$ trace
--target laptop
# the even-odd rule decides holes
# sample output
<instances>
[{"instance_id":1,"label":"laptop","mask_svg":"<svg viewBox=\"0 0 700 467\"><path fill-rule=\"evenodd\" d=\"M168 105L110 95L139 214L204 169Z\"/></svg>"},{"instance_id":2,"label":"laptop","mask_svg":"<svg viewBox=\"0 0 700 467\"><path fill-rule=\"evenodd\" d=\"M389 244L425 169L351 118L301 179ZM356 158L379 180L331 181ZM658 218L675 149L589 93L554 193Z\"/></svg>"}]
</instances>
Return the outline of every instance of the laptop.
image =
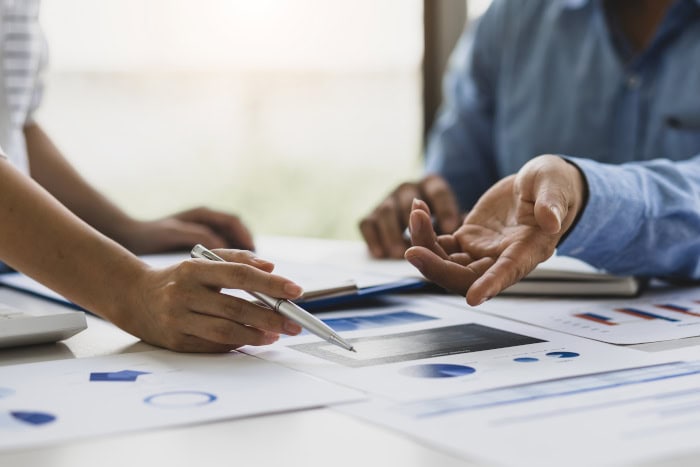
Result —
<instances>
[{"instance_id":1,"label":"laptop","mask_svg":"<svg viewBox=\"0 0 700 467\"><path fill-rule=\"evenodd\" d=\"M52 343L66 339L87 328L85 313L80 311L40 299L30 298L25 294L0 287L0 348L5 348L37 344Z\"/></svg>"}]
</instances>

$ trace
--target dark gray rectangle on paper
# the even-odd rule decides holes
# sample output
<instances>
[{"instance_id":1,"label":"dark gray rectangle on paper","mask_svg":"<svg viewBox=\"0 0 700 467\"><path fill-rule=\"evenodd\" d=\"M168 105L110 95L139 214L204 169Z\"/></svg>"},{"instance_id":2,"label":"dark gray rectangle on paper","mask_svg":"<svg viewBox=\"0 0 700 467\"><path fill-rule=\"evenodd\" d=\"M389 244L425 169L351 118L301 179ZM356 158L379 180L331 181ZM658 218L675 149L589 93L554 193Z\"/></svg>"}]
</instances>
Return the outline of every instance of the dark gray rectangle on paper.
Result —
<instances>
[{"instance_id":1,"label":"dark gray rectangle on paper","mask_svg":"<svg viewBox=\"0 0 700 467\"><path fill-rule=\"evenodd\" d=\"M344 350L322 341L312 343L293 345L290 348L349 367L362 367L442 356L483 351L544 342L543 340L472 323L445 327L428 329L390 335L368 337L348 340L357 350L356 354L346 354Z\"/></svg>"}]
</instances>

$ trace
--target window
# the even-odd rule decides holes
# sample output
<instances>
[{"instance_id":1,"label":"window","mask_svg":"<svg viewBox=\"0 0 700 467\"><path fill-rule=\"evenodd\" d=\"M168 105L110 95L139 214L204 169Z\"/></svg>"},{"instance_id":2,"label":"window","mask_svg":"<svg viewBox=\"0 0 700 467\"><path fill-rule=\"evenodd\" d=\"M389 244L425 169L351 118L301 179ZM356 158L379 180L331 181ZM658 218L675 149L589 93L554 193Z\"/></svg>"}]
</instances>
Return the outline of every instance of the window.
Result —
<instances>
[{"instance_id":1,"label":"window","mask_svg":"<svg viewBox=\"0 0 700 467\"><path fill-rule=\"evenodd\" d=\"M419 175L422 147L421 79L422 39L422 2L414 0L355 0L347 3L318 0L65 0L42 3L41 21L49 44L50 57L44 102L36 118L83 175L120 206L136 217L153 218L196 205L206 205L238 213L256 234L277 234L358 239L357 221L397 183Z\"/></svg>"}]
</instances>

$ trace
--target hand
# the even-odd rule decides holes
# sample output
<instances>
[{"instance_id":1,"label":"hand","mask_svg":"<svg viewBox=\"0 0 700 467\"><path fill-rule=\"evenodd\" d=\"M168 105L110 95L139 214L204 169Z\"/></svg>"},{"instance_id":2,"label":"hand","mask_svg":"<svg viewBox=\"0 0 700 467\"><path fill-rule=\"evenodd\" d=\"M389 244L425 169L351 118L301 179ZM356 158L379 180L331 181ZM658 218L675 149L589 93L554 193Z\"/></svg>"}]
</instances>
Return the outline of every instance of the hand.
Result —
<instances>
[{"instance_id":1,"label":"hand","mask_svg":"<svg viewBox=\"0 0 700 467\"><path fill-rule=\"evenodd\" d=\"M109 318L125 330L149 343L176 351L191 352L226 352L244 345L263 345L275 342L281 333L295 335L302 331L299 325L266 307L257 305L247 300L220 293L220 289L228 288L258 291L276 297L294 299L301 295L302 289L290 280L270 273L274 266L270 262L257 258L252 252L241 250L217 250L217 254L229 262L224 263L197 259L187 260L166 269L147 269L142 277L135 278L134 294L127 297L124 307Z\"/></svg>"},{"instance_id":2,"label":"hand","mask_svg":"<svg viewBox=\"0 0 700 467\"><path fill-rule=\"evenodd\" d=\"M172 215L163 219L152 221L137 221L125 227L118 239L129 249L136 254L144 254L178 250L178 249L189 250L193 245L200 243L210 248L237 248L253 250L254 245L251 233L238 217L233 215L222 212L200 207Z\"/></svg>"},{"instance_id":3,"label":"hand","mask_svg":"<svg viewBox=\"0 0 700 467\"><path fill-rule=\"evenodd\" d=\"M577 167L556 156L544 155L531 160L515 175L504 178L493 186L481 197L460 228L451 235L437 236L431 227L429 206L417 199L414 203L410 218L412 246L404 256L428 279L449 290L466 295L467 302L472 306L480 304L521 279L540 263L552 255L560 239L569 230L585 203L587 187L584 177Z\"/></svg>"},{"instance_id":4,"label":"hand","mask_svg":"<svg viewBox=\"0 0 700 467\"><path fill-rule=\"evenodd\" d=\"M415 183L403 183L398 187L367 216L361 220L359 227L372 256L376 258L402 258L409 244L403 235L404 229L408 226L412 200L417 197L423 199L433 211L440 233L453 233L460 223L459 210L454 194L446 181L438 175L429 175L419 182Z\"/></svg>"}]
</instances>

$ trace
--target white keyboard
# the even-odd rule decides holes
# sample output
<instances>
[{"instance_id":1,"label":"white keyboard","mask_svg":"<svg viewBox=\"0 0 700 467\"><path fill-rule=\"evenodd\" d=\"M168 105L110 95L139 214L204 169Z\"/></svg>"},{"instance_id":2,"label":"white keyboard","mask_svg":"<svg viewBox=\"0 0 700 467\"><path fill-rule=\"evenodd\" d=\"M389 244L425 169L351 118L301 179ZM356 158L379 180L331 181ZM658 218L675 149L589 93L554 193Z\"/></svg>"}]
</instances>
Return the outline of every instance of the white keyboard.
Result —
<instances>
[{"instance_id":1,"label":"white keyboard","mask_svg":"<svg viewBox=\"0 0 700 467\"><path fill-rule=\"evenodd\" d=\"M21 310L5 303L0 303L0 348L42 343L56 342L72 336L81 331L87 327L85 313L78 311L56 311L52 310L45 313Z\"/></svg>"}]
</instances>

